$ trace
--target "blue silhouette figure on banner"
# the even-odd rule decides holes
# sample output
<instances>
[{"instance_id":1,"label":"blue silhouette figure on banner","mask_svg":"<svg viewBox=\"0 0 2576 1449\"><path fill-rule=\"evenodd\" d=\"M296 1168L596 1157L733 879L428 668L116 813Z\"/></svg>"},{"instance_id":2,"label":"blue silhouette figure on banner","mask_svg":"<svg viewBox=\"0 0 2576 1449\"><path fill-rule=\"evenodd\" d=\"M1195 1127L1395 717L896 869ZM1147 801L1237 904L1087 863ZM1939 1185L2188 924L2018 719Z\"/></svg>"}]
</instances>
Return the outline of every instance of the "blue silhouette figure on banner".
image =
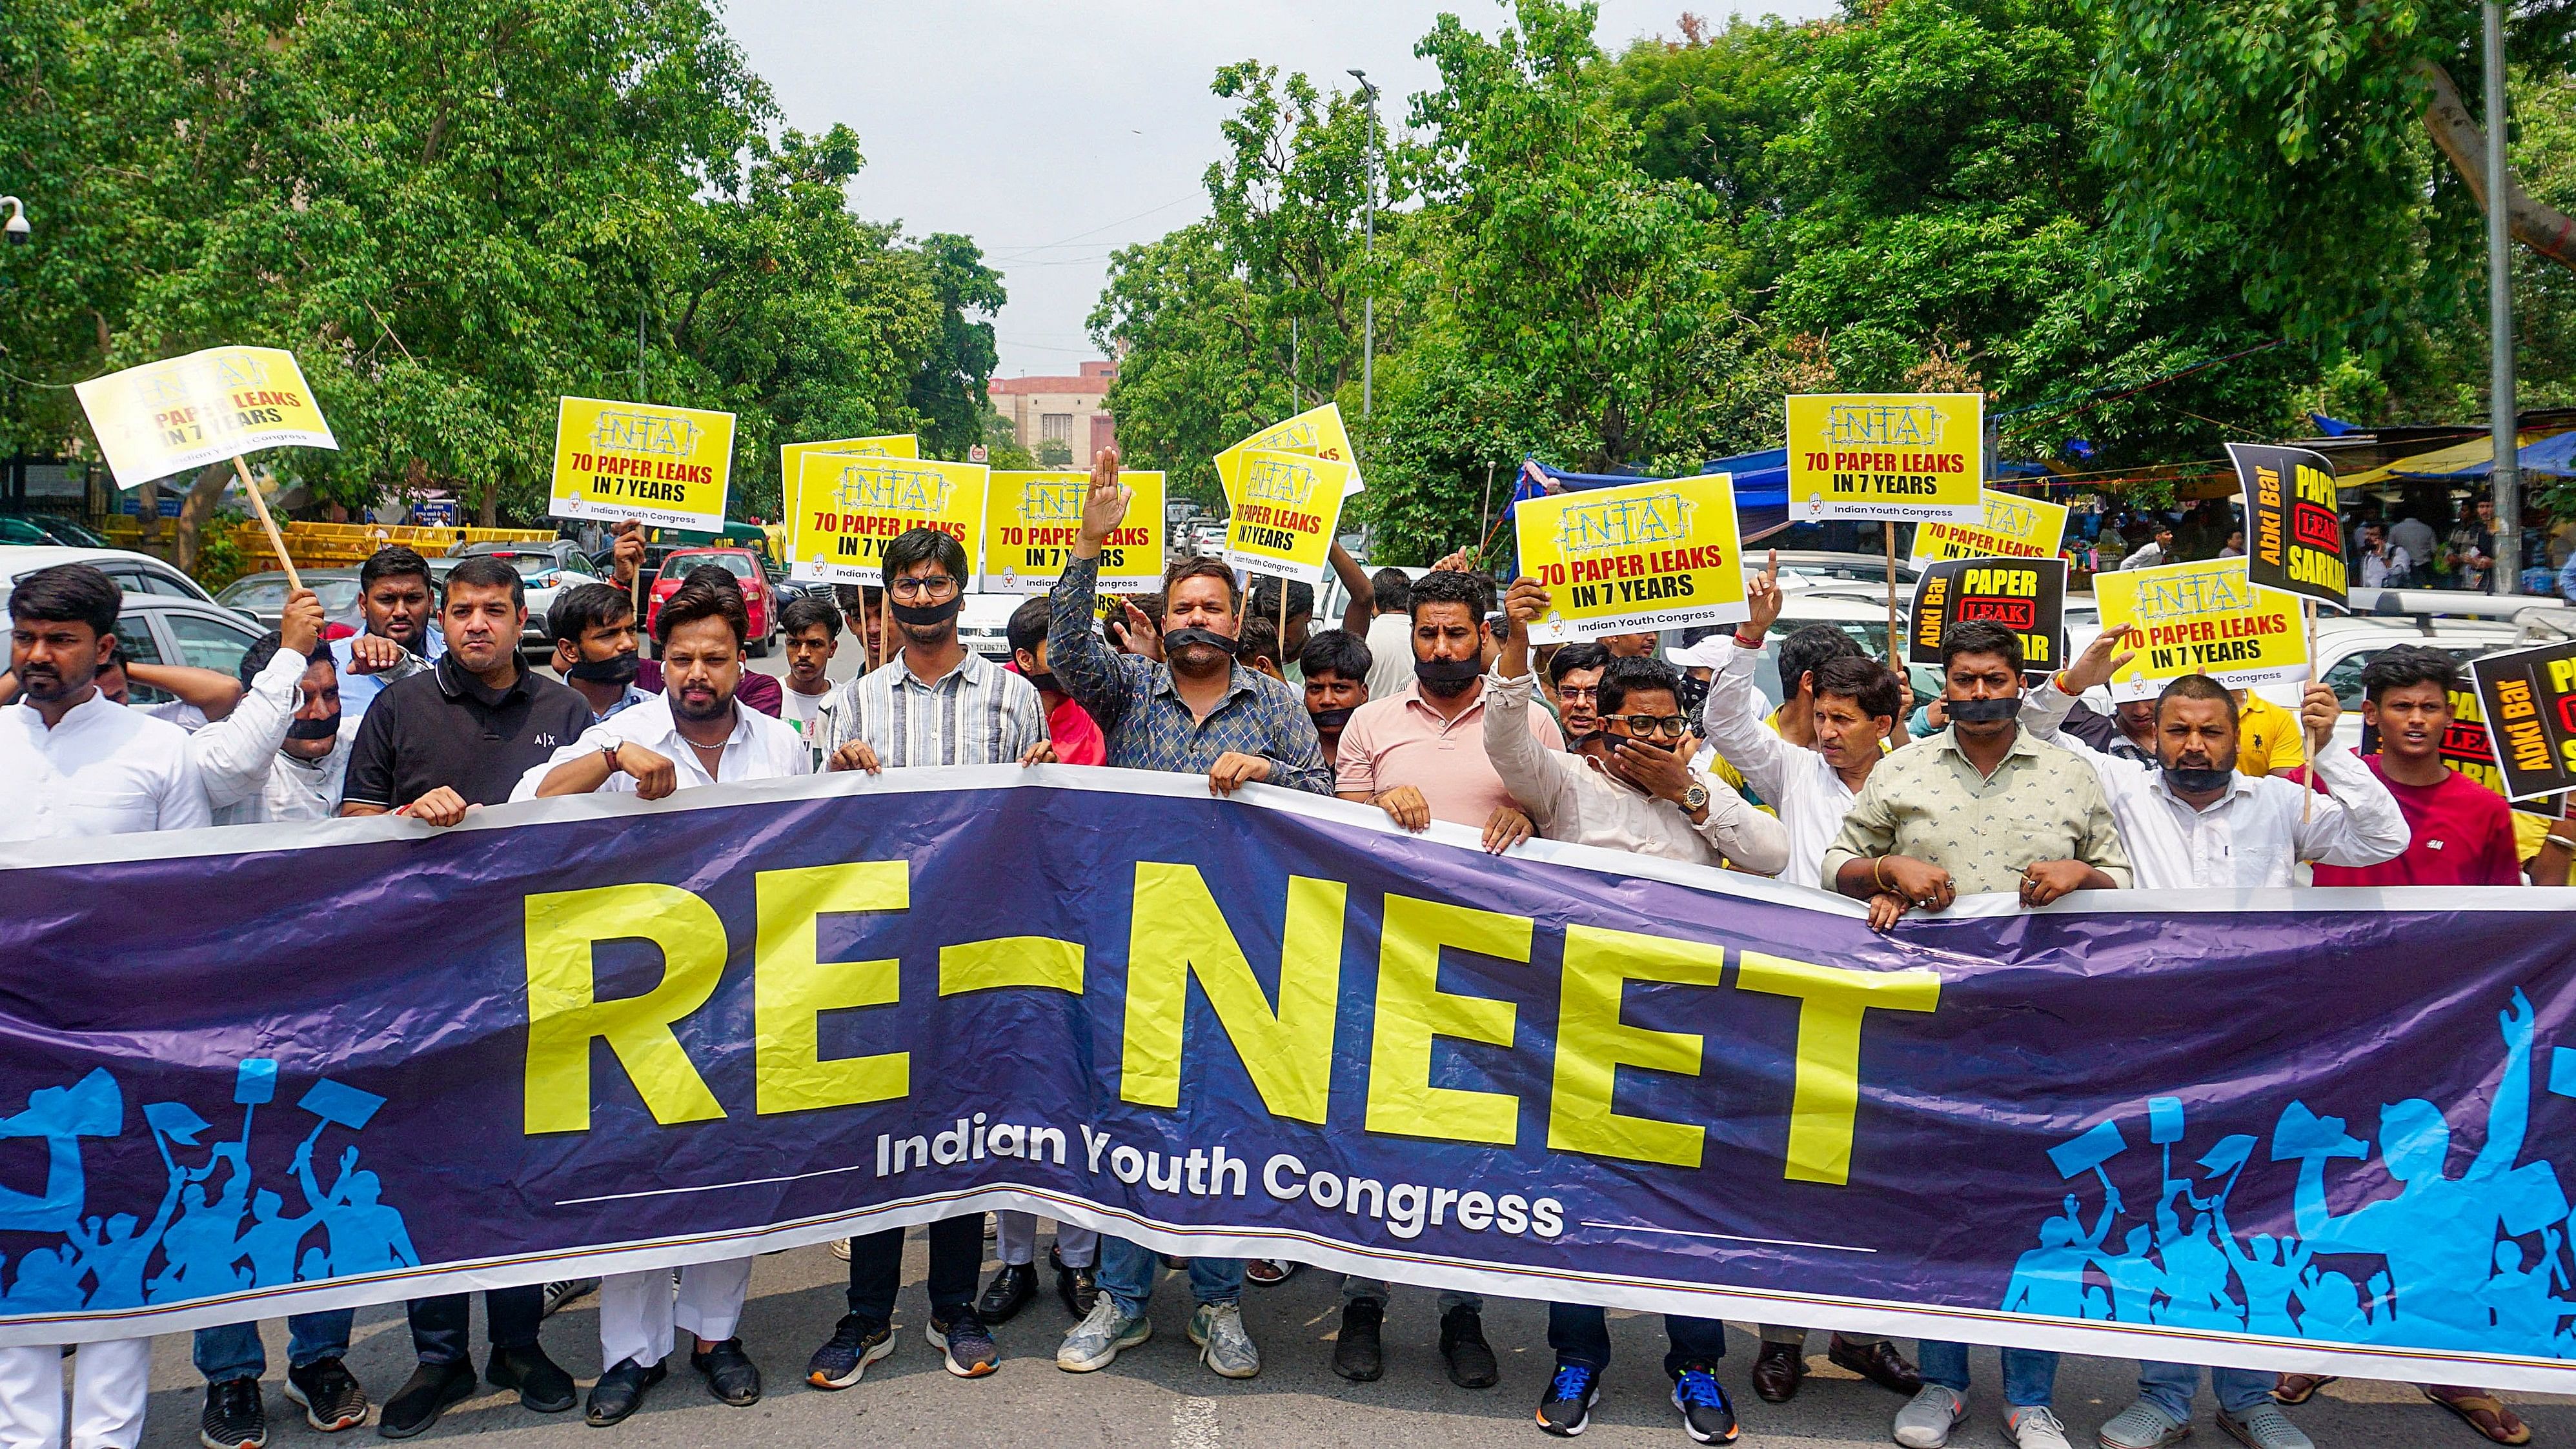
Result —
<instances>
[{"instance_id":1,"label":"blue silhouette figure on banner","mask_svg":"<svg viewBox=\"0 0 2576 1449\"><path fill-rule=\"evenodd\" d=\"M295 1150L292 1168L303 1210L289 1214L283 1192L258 1185L250 1161L258 1108L274 1102L279 1072L274 1059L251 1058L236 1066L234 1101L243 1111L239 1138L210 1144L201 1163L183 1164L174 1148L196 1149L212 1125L183 1102L146 1102L140 1114L166 1169L166 1186L148 1223L132 1211L91 1211L80 1139L122 1136L125 1099L114 1077L101 1068L69 1087L38 1088L22 1113L0 1118L0 1138L42 1138L49 1148L45 1188L34 1195L0 1187L0 1231L62 1234L60 1243L25 1249L13 1264L0 1254L0 1313L21 1314L124 1308L419 1264L401 1212L383 1201L379 1175L359 1168L359 1148L343 1150L338 1177L327 1194L314 1183L309 1158L322 1135L334 1126L362 1133L385 1099L328 1079L315 1080L297 1106L316 1121ZM318 1228L324 1243L307 1244Z\"/></svg>"},{"instance_id":2,"label":"blue silhouette figure on banner","mask_svg":"<svg viewBox=\"0 0 2576 1449\"><path fill-rule=\"evenodd\" d=\"M123 1097L113 1077L103 1069L95 1069L69 1088L41 1088L31 1094L26 1111L0 1119L0 1139L43 1138L48 1144L48 1167L45 1191L32 1195L0 1187L0 1230L35 1231L68 1231L79 1219L85 1191L80 1138L119 1136L123 1127Z\"/></svg>"},{"instance_id":3,"label":"blue silhouette figure on banner","mask_svg":"<svg viewBox=\"0 0 2576 1449\"><path fill-rule=\"evenodd\" d=\"M2203 1176L2175 1175L2172 1149L2186 1137L2180 1098L2149 1099L2149 1140L2162 1150L2162 1187L2148 1223L2128 1229L2120 1253L2100 1251L2122 1206L2105 1165L2129 1146L2116 1121L2101 1122L2048 1152L2061 1178L2092 1172L2105 1186L2104 1216L2088 1239L2081 1236L2076 1199L2038 1226L2040 1247L2024 1254L2003 1299L2007 1310L2354 1343L2462 1348L2561 1358L2576 1349L2576 1276L2569 1269L2570 1204L2549 1161L2520 1164L2530 1117L2535 1012L2519 990L2498 1020L2507 1055L2480 1152L2459 1177L2449 1175L2450 1125L2439 1106L2412 1098L2380 1108L2379 1165L2398 1191L2338 1215L2327 1203L2326 1172L2339 1159L2367 1165L2372 1146L2295 1100L2281 1111L2269 1148L2269 1160L2299 1165L2291 1205L2296 1238L2261 1233L2240 1242L2228 1222L2228 1203L2258 1142L2247 1134L2229 1135L2196 1162ZM2576 1056L2561 1048L2551 1056L2549 1090L2576 1097ZM2322 1254L2376 1259L2382 1266L2363 1282L2317 1261Z\"/></svg>"}]
</instances>

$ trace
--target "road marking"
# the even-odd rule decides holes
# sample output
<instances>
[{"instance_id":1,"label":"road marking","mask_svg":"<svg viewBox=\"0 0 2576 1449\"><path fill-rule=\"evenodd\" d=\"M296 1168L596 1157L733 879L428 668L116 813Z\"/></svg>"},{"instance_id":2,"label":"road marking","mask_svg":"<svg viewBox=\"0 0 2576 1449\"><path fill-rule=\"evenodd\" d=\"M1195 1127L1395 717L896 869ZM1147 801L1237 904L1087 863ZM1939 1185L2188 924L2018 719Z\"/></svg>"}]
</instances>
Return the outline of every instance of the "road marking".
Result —
<instances>
[{"instance_id":1,"label":"road marking","mask_svg":"<svg viewBox=\"0 0 2576 1449\"><path fill-rule=\"evenodd\" d=\"M1180 1400L1173 1409L1172 1449L1215 1449L1218 1443L1218 1425L1217 1406L1212 1398L1194 1397Z\"/></svg>"},{"instance_id":2,"label":"road marking","mask_svg":"<svg viewBox=\"0 0 2576 1449\"><path fill-rule=\"evenodd\" d=\"M1618 1231L1647 1233L1774 1246L1783 1246L1867 1254L1874 1254L1877 1250L1873 1248L1805 1241L1741 1236L1717 1233L1654 1227L1644 1225L1583 1220L1580 1226Z\"/></svg>"}]
</instances>

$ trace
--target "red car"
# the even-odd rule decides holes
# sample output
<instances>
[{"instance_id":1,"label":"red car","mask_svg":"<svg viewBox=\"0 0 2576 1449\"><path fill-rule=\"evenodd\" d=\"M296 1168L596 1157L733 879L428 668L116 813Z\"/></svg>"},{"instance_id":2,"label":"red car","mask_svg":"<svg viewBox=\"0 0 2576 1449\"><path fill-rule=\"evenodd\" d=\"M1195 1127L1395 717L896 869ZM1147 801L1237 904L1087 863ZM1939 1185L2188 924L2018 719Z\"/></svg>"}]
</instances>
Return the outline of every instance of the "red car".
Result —
<instances>
[{"instance_id":1,"label":"red car","mask_svg":"<svg viewBox=\"0 0 2576 1449\"><path fill-rule=\"evenodd\" d=\"M748 654L756 658L769 655L778 625L775 590L759 555L748 548L706 547L674 550L664 560L653 583L647 603L645 624L649 642L662 604L677 591L692 570L712 564L732 574L742 589L749 612ZM653 657L659 657L659 647L648 642L647 647Z\"/></svg>"}]
</instances>

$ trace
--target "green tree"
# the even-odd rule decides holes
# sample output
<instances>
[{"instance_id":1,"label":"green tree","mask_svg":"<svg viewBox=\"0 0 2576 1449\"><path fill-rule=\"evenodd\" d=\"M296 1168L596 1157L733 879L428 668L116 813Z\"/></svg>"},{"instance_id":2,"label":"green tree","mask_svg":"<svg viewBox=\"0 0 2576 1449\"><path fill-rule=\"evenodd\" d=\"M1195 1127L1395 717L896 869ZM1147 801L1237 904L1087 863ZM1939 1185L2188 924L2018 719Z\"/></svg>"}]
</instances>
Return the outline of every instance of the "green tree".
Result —
<instances>
[{"instance_id":1,"label":"green tree","mask_svg":"<svg viewBox=\"0 0 2576 1449\"><path fill-rule=\"evenodd\" d=\"M991 320L1007 300L1001 275L983 264L981 250L967 237L937 233L920 241L917 250L941 309L940 323L910 390L909 405L921 418L921 441L935 456L959 458L984 435L983 418L993 412L987 389L998 359Z\"/></svg>"},{"instance_id":2,"label":"green tree","mask_svg":"<svg viewBox=\"0 0 2576 1449\"><path fill-rule=\"evenodd\" d=\"M2284 0L2268 5L2176 5L2157 0L2103 0L2108 32L2096 89L2114 229L2153 264L2176 264L2231 252L2249 300L2306 335L2338 339L2377 355L2398 347L2412 312L2445 304L2456 292L2445 284L2478 263L2483 137L2462 92L2481 89L2480 6L2415 0L2355 6L2332 0ZM2507 41L2514 60L2551 75L2568 70L2576 3L2536 0L2512 7ZM2514 237L2558 266L2576 266L2576 225L2514 184L2506 201Z\"/></svg>"},{"instance_id":3,"label":"green tree","mask_svg":"<svg viewBox=\"0 0 2576 1449\"><path fill-rule=\"evenodd\" d=\"M1534 430L1565 443L1567 460L1587 468L1690 457L1708 432L1702 410L1739 317L1729 294L1745 258L1701 187L1647 176L1638 166L1639 136L1612 98L1593 35L1597 7L1550 0L1514 0L1515 24L1489 40L1444 14L1416 50L1439 67L1441 88L1415 97L1411 121L1429 137L1411 160L1419 187L1435 208L1426 221L1449 231L1446 319L1463 347L1510 369Z\"/></svg>"},{"instance_id":4,"label":"green tree","mask_svg":"<svg viewBox=\"0 0 2576 1449\"><path fill-rule=\"evenodd\" d=\"M1170 495L1213 504L1221 495L1212 460L1215 453L1255 430L1298 411L1286 374L1268 345L1261 300L1232 265L1210 227L1202 222L1178 229L1162 238L1112 252L1106 286L1088 321L1094 342L1122 362L1106 403L1116 418L1122 453L1136 467L1164 470Z\"/></svg>"}]
</instances>

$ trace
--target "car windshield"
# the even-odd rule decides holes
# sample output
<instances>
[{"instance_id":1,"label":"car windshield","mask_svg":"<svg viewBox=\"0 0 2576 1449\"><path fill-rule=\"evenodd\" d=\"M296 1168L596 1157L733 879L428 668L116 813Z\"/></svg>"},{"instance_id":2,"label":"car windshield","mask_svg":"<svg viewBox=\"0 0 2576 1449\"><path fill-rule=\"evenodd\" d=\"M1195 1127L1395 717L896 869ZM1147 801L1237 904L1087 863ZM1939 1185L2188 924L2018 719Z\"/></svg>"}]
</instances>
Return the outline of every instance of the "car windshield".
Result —
<instances>
[{"instance_id":1,"label":"car windshield","mask_svg":"<svg viewBox=\"0 0 2576 1449\"><path fill-rule=\"evenodd\" d=\"M281 613L288 590L283 576L242 580L226 588L217 599L228 607L263 613ZM354 605L359 594L355 578L314 579L309 577L305 581L316 593L327 615L336 616Z\"/></svg>"},{"instance_id":2,"label":"car windshield","mask_svg":"<svg viewBox=\"0 0 2576 1449\"><path fill-rule=\"evenodd\" d=\"M698 555L687 555L676 558L679 576L685 579L687 571L711 564L722 568L739 580L750 580L757 576L757 565L747 555L727 552Z\"/></svg>"},{"instance_id":3,"label":"car windshield","mask_svg":"<svg viewBox=\"0 0 2576 1449\"><path fill-rule=\"evenodd\" d=\"M560 566L551 554L539 553L494 553L483 556L499 558L511 564L522 577L529 577L555 570Z\"/></svg>"}]
</instances>

